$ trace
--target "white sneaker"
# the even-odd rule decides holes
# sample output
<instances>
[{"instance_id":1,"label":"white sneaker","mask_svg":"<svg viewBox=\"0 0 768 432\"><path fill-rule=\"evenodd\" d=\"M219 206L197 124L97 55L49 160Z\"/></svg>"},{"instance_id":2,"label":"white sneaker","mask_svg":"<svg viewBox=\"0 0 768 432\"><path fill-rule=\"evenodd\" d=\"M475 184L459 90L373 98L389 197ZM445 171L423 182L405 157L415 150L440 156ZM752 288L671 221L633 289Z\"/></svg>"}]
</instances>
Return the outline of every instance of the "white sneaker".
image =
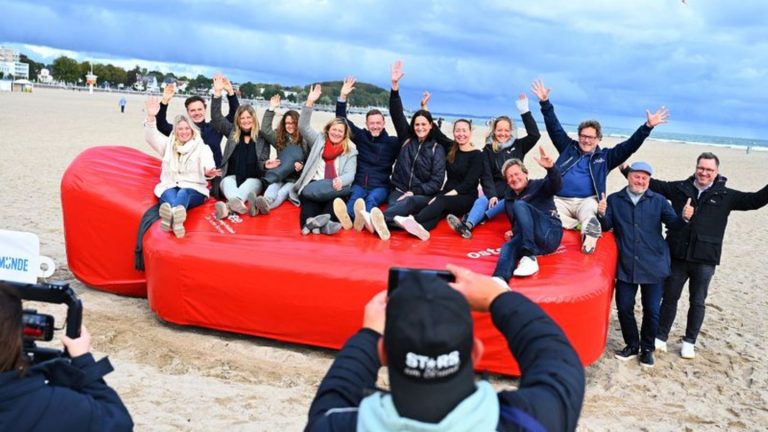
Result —
<instances>
[{"instance_id":1,"label":"white sneaker","mask_svg":"<svg viewBox=\"0 0 768 432\"><path fill-rule=\"evenodd\" d=\"M338 220L341 224L343 229L348 230L353 227L353 223L347 211L346 203L340 198L335 198L333 202L333 209L334 213Z\"/></svg>"},{"instance_id":2,"label":"white sneaker","mask_svg":"<svg viewBox=\"0 0 768 432\"><path fill-rule=\"evenodd\" d=\"M430 238L430 233L420 224L416 221L412 215L406 217L400 216L395 216L394 221L402 228L409 233L419 238L420 240L425 241Z\"/></svg>"},{"instance_id":3,"label":"white sneaker","mask_svg":"<svg viewBox=\"0 0 768 432\"><path fill-rule=\"evenodd\" d=\"M661 340L657 338L655 338L654 342L655 350L657 351L664 352L668 352L667 346L667 342Z\"/></svg>"},{"instance_id":4,"label":"white sneaker","mask_svg":"<svg viewBox=\"0 0 768 432\"><path fill-rule=\"evenodd\" d=\"M381 240L388 240L390 237L390 233L388 228L386 224L385 218L382 211L378 207L373 207L370 214L374 230Z\"/></svg>"},{"instance_id":5,"label":"white sneaker","mask_svg":"<svg viewBox=\"0 0 768 432\"><path fill-rule=\"evenodd\" d=\"M680 354L682 358L689 359L694 359L695 357L695 345L691 343L684 341L683 340Z\"/></svg>"},{"instance_id":6,"label":"white sneaker","mask_svg":"<svg viewBox=\"0 0 768 432\"><path fill-rule=\"evenodd\" d=\"M357 232L362 231L365 227L365 221L363 213L365 212L365 203L362 198L358 198L354 203L354 216L353 227Z\"/></svg>"},{"instance_id":7,"label":"white sneaker","mask_svg":"<svg viewBox=\"0 0 768 432\"><path fill-rule=\"evenodd\" d=\"M533 275L539 271L539 267L535 256L525 256L520 259L517 268L513 271L513 276L521 277L525 277Z\"/></svg>"}]
</instances>

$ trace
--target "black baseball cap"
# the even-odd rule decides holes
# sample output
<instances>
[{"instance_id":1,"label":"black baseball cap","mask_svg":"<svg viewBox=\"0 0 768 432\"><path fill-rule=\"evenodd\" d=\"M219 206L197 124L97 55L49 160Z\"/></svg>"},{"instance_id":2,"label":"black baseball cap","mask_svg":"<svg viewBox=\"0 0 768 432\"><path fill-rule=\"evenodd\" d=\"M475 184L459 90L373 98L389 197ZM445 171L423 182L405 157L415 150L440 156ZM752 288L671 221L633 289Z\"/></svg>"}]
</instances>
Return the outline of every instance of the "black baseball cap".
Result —
<instances>
[{"instance_id":1,"label":"black baseball cap","mask_svg":"<svg viewBox=\"0 0 768 432\"><path fill-rule=\"evenodd\" d=\"M388 361L388 370L392 397L398 412L401 416L424 422L437 423L457 405L476 390L473 367L471 358L473 343L473 324L468 303L462 294L450 287L447 282L433 275L418 273L408 273L400 283L400 288L389 297L386 309L386 324L383 339Z\"/></svg>"}]
</instances>

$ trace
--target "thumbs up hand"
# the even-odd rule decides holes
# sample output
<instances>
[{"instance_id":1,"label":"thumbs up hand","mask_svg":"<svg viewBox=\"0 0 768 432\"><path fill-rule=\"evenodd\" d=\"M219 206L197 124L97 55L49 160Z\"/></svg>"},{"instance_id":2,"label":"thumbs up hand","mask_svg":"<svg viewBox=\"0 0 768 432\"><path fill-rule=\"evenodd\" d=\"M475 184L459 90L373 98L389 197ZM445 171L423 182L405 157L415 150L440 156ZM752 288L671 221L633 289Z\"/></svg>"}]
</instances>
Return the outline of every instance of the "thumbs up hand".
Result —
<instances>
[{"instance_id":1,"label":"thumbs up hand","mask_svg":"<svg viewBox=\"0 0 768 432\"><path fill-rule=\"evenodd\" d=\"M597 210L600 215L605 215L607 208L607 201L606 194L604 191L601 195L601 198L598 203L598 208Z\"/></svg>"},{"instance_id":2,"label":"thumbs up hand","mask_svg":"<svg viewBox=\"0 0 768 432\"><path fill-rule=\"evenodd\" d=\"M694 208L691 204L691 198L688 198L687 201L682 210L682 218L686 221L690 221L693 216L694 212Z\"/></svg>"}]
</instances>

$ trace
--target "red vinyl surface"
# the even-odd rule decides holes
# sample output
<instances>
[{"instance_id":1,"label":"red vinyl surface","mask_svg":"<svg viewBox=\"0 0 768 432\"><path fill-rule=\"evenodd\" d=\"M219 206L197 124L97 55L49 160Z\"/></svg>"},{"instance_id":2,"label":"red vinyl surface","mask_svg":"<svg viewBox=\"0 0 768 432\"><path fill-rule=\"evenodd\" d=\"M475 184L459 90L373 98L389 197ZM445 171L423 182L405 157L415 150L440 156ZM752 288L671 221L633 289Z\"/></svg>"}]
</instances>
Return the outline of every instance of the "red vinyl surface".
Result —
<instances>
[{"instance_id":1,"label":"red vinyl surface","mask_svg":"<svg viewBox=\"0 0 768 432\"><path fill-rule=\"evenodd\" d=\"M394 232L391 239L383 242L374 234L343 231L333 236L299 234L298 209L288 202L267 216L243 217L242 224L213 218L213 199L190 211L186 225L187 234L182 240L162 231L156 223L144 238L146 289L150 306L160 318L178 324L198 326L323 347L338 348L361 326L364 305L377 292L385 288L389 267L444 268L448 262L490 275L493 271L508 223L503 216L475 229L473 239L461 239L442 221L433 232L430 240L423 242L403 232ZM122 294L141 295L143 273L124 271L124 266L132 270L135 237L140 215L155 202L151 192L159 173L159 162L143 153L110 147L88 150L71 165L62 184L66 238L70 266L78 278L101 289ZM540 305L561 325L586 366L599 358L606 344L617 250L610 233L600 240L594 256L580 253L578 232L566 232L561 246L554 254L539 258L541 272L529 278L513 279L511 285ZM517 376L520 372L504 341L487 314L475 314L475 332L485 342L486 352L476 369ZM105 214L118 211L122 216L106 226L68 226L94 213ZM77 191L71 178L101 176L85 200L64 197ZM122 188L133 189L119 200L109 198ZM97 158L101 151L102 164L88 163L82 159Z\"/></svg>"}]
</instances>

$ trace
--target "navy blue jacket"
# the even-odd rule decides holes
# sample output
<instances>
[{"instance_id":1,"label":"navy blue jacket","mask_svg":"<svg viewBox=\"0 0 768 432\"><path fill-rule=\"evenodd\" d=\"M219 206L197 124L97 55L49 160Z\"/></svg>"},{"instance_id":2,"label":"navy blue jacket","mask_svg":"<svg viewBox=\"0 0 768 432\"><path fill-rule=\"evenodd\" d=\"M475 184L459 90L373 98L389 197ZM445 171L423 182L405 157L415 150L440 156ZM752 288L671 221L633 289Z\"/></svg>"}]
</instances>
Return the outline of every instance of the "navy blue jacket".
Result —
<instances>
[{"instance_id":1,"label":"navy blue jacket","mask_svg":"<svg viewBox=\"0 0 768 432\"><path fill-rule=\"evenodd\" d=\"M562 177L556 165L551 168L547 169L547 174L544 178L529 180L528 185L518 195L515 191L508 187L504 197L506 214L509 215L513 214L512 206L516 200L523 200L540 211L548 215L559 218L557 212L553 197L559 192L562 186Z\"/></svg>"},{"instance_id":2,"label":"navy blue jacket","mask_svg":"<svg viewBox=\"0 0 768 432\"><path fill-rule=\"evenodd\" d=\"M627 160L632 154L636 152L650 133L652 129L643 123L630 138L611 148L603 148L597 147L590 157L589 169L594 190L597 197L606 192L606 181L609 172ZM582 154L578 141L570 138L561 125L555 114L553 105L547 100L540 102L542 114L543 114L547 131L553 143L560 154L557 160L556 164L563 175L578 162Z\"/></svg>"},{"instance_id":3,"label":"navy blue jacket","mask_svg":"<svg viewBox=\"0 0 768 432\"><path fill-rule=\"evenodd\" d=\"M95 362L91 354L85 354L69 361L62 359L53 360L30 367L25 377L20 377L17 371L10 371L0 374L0 430L17 432L34 431L82 432L121 431L129 431L133 429L132 419L116 392L103 381L102 377L113 369L107 358Z\"/></svg>"},{"instance_id":4,"label":"navy blue jacket","mask_svg":"<svg viewBox=\"0 0 768 432\"><path fill-rule=\"evenodd\" d=\"M353 184L367 189L384 187L389 189L393 165L400 151L400 144L397 137L389 136L385 128L378 137L373 137L367 129L357 127L354 123L347 119L347 102L337 100L336 107L336 116L346 119L351 132L352 140L357 147L358 152L356 173Z\"/></svg>"},{"instance_id":5,"label":"navy blue jacket","mask_svg":"<svg viewBox=\"0 0 768 432\"><path fill-rule=\"evenodd\" d=\"M420 142L411 136L410 127L406 118L398 91L391 90L390 97L390 113L399 141L402 146L394 166L391 180L392 186L402 193L410 191L415 195L434 196L440 191L445 179L446 168L445 151L442 145L434 138L427 138L424 142Z\"/></svg>"},{"instance_id":6,"label":"navy blue jacket","mask_svg":"<svg viewBox=\"0 0 768 432\"><path fill-rule=\"evenodd\" d=\"M694 208L694 214L690 222L678 230L668 227L667 238L672 258L689 262L716 265L720 264L723 239L730 212L734 210L746 211L758 209L768 204L768 185L757 192L750 193L738 191L726 187L727 178L718 175L711 188L698 197L698 191L693 183L695 177L692 176L685 180L668 182L654 179L650 181L650 189L661 194L669 199L675 211L679 214L689 197Z\"/></svg>"},{"instance_id":7,"label":"navy blue jacket","mask_svg":"<svg viewBox=\"0 0 768 432\"><path fill-rule=\"evenodd\" d=\"M523 161L525 156L535 145L541 137L538 127L530 111L522 114L522 118L526 131L526 136L515 140L510 147L501 150L497 152L494 151L492 144L486 144L483 149L484 169L483 176L481 180L484 194L488 199L495 197L500 199L504 197L505 193L508 188L506 181L501 171L504 163L509 159L516 158Z\"/></svg>"},{"instance_id":8,"label":"navy blue jacket","mask_svg":"<svg viewBox=\"0 0 768 432\"><path fill-rule=\"evenodd\" d=\"M206 145L208 145L212 152L216 166L221 168L222 160L222 156L221 141L224 135L215 129L210 122L204 121L195 125L200 129L201 136ZM161 102L159 111L156 117L156 128L164 135L169 136L173 130L173 126L166 121L168 105ZM237 96L233 94L232 96L227 95L229 106L229 111L226 117L230 123L234 122L234 116L236 111L239 106L239 102Z\"/></svg>"},{"instance_id":9,"label":"navy blue jacket","mask_svg":"<svg viewBox=\"0 0 768 432\"><path fill-rule=\"evenodd\" d=\"M685 223L663 196L650 190L645 192L636 205L632 203L626 187L621 190L608 196L606 213L602 216L598 215L602 226L606 230L613 229L619 253L616 278L620 281L637 284L646 284L661 283L670 273L670 253L662 234L662 222L669 228L682 228Z\"/></svg>"},{"instance_id":10,"label":"navy blue jacket","mask_svg":"<svg viewBox=\"0 0 768 432\"><path fill-rule=\"evenodd\" d=\"M501 391L498 395L501 410L498 430L508 431L521 430L520 425L510 414L521 411L540 423L548 431L570 431L575 430L583 401L585 384L584 371L578 356L560 328L541 308L521 294L509 291L500 295L491 303L490 312L495 326L506 338L509 348L520 366L521 378L517 391ZM374 388L380 363L377 352L378 333L368 329L362 329L347 341L321 383L310 407L306 431L355 431L358 413L357 408L368 391Z\"/></svg>"}]
</instances>

